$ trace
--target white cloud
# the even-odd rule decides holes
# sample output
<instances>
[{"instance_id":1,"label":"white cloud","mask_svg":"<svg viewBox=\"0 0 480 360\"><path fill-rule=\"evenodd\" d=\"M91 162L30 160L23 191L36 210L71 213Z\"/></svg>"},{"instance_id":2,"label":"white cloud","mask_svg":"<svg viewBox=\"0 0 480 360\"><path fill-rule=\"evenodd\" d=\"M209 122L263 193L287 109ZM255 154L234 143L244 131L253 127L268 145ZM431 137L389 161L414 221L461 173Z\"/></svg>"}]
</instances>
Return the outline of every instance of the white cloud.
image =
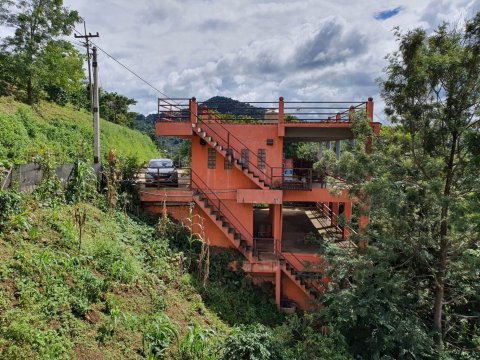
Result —
<instances>
[{"instance_id":1,"label":"white cloud","mask_svg":"<svg viewBox=\"0 0 480 360\"><path fill-rule=\"evenodd\" d=\"M421 26L432 29L442 21L459 21L480 9L478 0L411 0L398 2L394 0L353 2L349 0L278 0L274 1L256 0L164 0L158 1L144 0L130 1L114 0L100 1L86 0L82 1L64 0L67 5L78 10L87 22L89 32L100 32L99 45L147 80L170 96L205 99L219 94L242 100L274 100L280 96L290 100L364 100L372 95L379 106L381 101L375 79L381 76L385 55L397 47L391 30L396 26L406 29ZM157 93L104 55L100 60L102 85L108 90L120 92L138 100L137 111L144 113L156 112ZM375 19L376 13L401 7L401 12L381 21Z\"/></svg>"}]
</instances>

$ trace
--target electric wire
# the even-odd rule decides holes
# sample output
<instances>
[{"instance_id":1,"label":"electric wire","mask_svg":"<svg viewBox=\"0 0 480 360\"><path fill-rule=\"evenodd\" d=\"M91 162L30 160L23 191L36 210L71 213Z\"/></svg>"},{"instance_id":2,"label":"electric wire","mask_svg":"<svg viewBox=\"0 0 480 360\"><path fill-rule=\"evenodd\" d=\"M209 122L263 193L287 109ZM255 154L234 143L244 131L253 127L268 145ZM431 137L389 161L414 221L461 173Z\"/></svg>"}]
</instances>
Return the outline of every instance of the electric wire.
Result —
<instances>
[{"instance_id":1,"label":"electric wire","mask_svg":"<svg viewBox=\"0 0 480 360\"><path fill-rule=\"evenodd\" d=\"M179 104L176 104L169 96L146 80L141 76L124 64L94 42L90 40L90 42L92 45L97 47L97 49L104 53L104 54L115 62L129 72L140 80L152 89L168 99L169 100L173 102L173 103L168 105L175 105L178 107ZM74 30L75 32L83 36L84 34L79 31L75 29Z\"/></svg>"}]
</instances>

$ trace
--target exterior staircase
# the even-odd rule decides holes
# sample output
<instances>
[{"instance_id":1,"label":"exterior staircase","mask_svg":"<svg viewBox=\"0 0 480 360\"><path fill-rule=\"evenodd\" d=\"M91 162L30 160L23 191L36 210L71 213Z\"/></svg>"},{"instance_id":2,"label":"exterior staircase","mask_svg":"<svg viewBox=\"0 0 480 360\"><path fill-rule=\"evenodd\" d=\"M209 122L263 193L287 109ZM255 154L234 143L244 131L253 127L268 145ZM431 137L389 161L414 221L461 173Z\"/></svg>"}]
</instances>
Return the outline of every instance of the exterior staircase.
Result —
<instances>
[{"instance_id":1,"label":"exterior staircase","mask_svg":"<svg viewBox=\"0 0 480 360\"><path fill-rule=\"evenodd\" d=\"M262 261L255 253L255 251L249 239L238 230L231 223L221 211L218 207L213 205L206 194L197 189L197 193L193 197L195 202L222 231L234 246L249 262ZM306 295L310 299L314 299L318 291L317 287L312 285L311 282L304 278L304 275L296 270L292 264L280 254L277 254L279 261L279 265L281 269Z\"/></svg>"},{"instance_id":2,"label":"exterior staircase","mask_svg":"<svg viewBox=\"0 0 480 360\"><path fill-rule=\"evenodd\" d=\"M309 299L313 299L316 297L316 293L315 288L306 281L294 267L282 256L279 260L279 264L283 272L306 294Z\"/></svg>"},{"instance_id":3,"label":"exterior staircase","mask_svg":"<svg viewBox=\"0 0 480 360\"><path fill-rule=\"evenodd\" d=\"M267 180L261 178L259 174L249 168L248 164L243 164L242 160L234 155L233 149L228 149L226 145L224 139L221 143L219 139L215 139L212 135L212 131L206 132L209 130L205 124L199 123L193 123L192 126L194 132L208 144L218 152L224 157L228 158L231 163L238 169L241 171L261 189L270 189L270 185ZM236 153L240 154L240 150L236 149Z\"/></svg>"},{"instance_id":4,"label":"exterior staircase","mask_svg":"<svg viewBox=\"0 0 480 360\"><path fill-rule=\"evenodd\" d=\"M196 204L202 209L224 234L234 246L248 261L253 261L254 257L253 250L253 246L248 241L244 235L234 227L218 208L212 205L206 195L199 190L193 197Z\"/></svg>"}]
</instances>

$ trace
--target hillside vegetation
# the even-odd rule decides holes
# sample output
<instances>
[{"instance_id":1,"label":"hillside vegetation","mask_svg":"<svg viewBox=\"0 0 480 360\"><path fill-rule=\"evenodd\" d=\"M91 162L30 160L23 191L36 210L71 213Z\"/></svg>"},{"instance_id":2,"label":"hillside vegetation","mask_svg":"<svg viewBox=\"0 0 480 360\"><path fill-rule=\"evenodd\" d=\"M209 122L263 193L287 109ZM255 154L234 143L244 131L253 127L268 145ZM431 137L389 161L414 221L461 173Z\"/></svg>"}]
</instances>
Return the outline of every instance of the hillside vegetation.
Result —
<instances>
[{"instance_id":1,"label":"hillside vegetation","mask_svg":"<svg viewBox=\"0 0 480 360\"><path fill-rule=\"evenodd\" d=\"M314 318L301 319L294 316L286 320L277 312L273 301L261 291L253 288L241 273L229 270L228 264L236 254L213 248L209 260L209 274L206 279L201 269L201 242L192 237L187 229L164 218L155 226L147 219L134 219L119 211L108 208L105 198L95 196L88 202L74 202L82 193L71 188L64 192L56 191L57 196L51 197L52 179L48 179L31 195L12 192L0 192L0 359L182 359L186 360L243 359L320 359L324 358L348 359L343 349L335 349L336 335L322 336L314 327Z\"/></svg>"},{"instance_id":2,"label":"hillside vegetation","mask_svg":"<svg viewBox=\"0 0 480 360\"><path fill-rule=\"evenodd\" d=\"M6 164L31 162L36 156L48 155L55 158L56 163L67 163L80 158L93 158L93 134L91 114L84 110L77 111L72 105L61 106L47 102L41 102L32 106L20 103L9 97L0 97L0 156L0 162L5 162ZM110 150L115 150L119 157L135 157L139 163L159 156L159 152L150 138L138 131L116 124L101 120L101 149L104 157Z\"/></svg>"}]
</instances>

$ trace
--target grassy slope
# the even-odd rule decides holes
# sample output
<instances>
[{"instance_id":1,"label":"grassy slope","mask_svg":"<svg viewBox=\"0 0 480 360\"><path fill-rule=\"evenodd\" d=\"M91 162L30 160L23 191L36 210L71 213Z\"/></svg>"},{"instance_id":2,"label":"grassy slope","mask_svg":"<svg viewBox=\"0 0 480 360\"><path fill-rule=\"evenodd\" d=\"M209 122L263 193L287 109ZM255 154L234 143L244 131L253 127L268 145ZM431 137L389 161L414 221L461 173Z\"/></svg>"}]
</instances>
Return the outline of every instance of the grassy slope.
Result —
<instances>
[{"instance_id":1,"label":"grassy slope","mask_svg":"<svg viewBox=\"0 0 480 360\"><path fill-rule=\"evenodd\" d=\"M93 151L93 136L91 115L85 111L78 111L70 106L62 107L51 103L43 102L33 107L17 102L7 97L0 97L0 154L0 162L17 163L30 162L35 155L48 153L55 156L57 162L67 163L79 156L91 158ZM110 149L114 149L119 156L135 156L141 163L158 156L159 152L149 137L134 130L102 120L101 125L101 149L104 157Z\"/></svg>"},{"instance_id":2,"label":"grassy slope","mask_svg":"<svg viewBox=\"0 0 480 360\"><path fill-rule=\"evenodd\" d=\"M187 326L193 324L216 331L220 335L225 334L228 328L216 315L206 308L195 289L190 275L181 271L181 255L169 249L168 240L157 236L152 227L133 221L122 213L103 211L90 205L85 205L88 213L81 250L78 250L78 231L75 225L72 206L59 204L54 208L42 208L34 201L28 201L28 207L9 221L8 226L0 230L0 359L62 358L99 359L142 358L142 335L157 316L166 313L182 334L187 330Z\"/></svg>"}]
</instances>

